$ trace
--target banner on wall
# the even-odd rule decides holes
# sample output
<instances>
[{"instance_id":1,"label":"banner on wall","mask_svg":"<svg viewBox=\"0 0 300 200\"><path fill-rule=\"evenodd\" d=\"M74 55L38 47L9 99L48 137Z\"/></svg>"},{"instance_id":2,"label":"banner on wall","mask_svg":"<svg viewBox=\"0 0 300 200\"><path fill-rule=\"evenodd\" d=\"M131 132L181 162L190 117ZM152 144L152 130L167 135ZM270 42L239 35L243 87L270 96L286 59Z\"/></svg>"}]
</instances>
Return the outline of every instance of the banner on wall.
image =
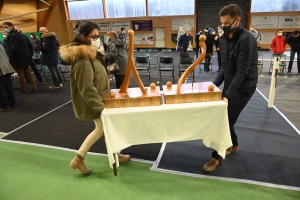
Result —
<instances>
[{"instance_id":1,"label":"banner on wall","mask_svg":"<svg viewBox=\"0 0 300 200\"><path fill-rule=\"evenodd\" d=\"M194 30L194 19L173 19L172 22L172 30L180 30L180 28L181 26L181 29L186 30Z\"/></svg>"},{"instance_id":2,"label":"banner on wall","mask_svg":"<svg viewBox=\"0 0 300 200\"><path fill-rule=\"evenodd\" d=\"M130 28L130 22L128 21L112 21L111 24L112 31L115 31L120 32L122 27L126 28L126 30L129 30Z\"/></svg>"},{"instance_id":3,"label":"banner on wall","mask_svg":"<svg viewBox=\"0 0 300 200\"><path fill-rule=\"evenodd\" d=\"M275 32L260 32L261 36L260 44L271 44L272 40L275 36Z\"/></svg>"},{"instance_id":4,"label":"banner on wall","mask_svg":"<svg viewBox=\"0 0 300 200\"><path fill-rule=\"evenodd\" d=\"M100 32L106 32L111 30L110 26L110 22L99 22L95 21L95 23L97 23L100 29Z\"/></svg>"},{"instance_id":5,"label":"banner on wall","mask_svg":"<svg viewBox=\"0 0 300 200\"><path fill-rule=\"evenodd\" d=\"M132 26L134 31L151 31L153 30L152 25L152 20L134 20L136 21L132 21Z\"/></svg>"},{"instance_id":6,"label":"banner on wall","mask_svg":"<svg viewBox=\"0 0 300 200\"><path fill-rule=\"evenodd\" d=\"M154 44L154 38L153 34L135 34L134 37L134 44Z\"/></svg>"},{"instance_id":7,"label":"banner on wall","mask_svg":"<svg viewBox=\"0 0 300 200\"><path fill-rule=\"evenodd\" d=\"M300 15L298 16L279 16L278 28L300 28Z\"/></svg>"},{"instance_id":8,"label":"banner on wall","mask_svg":"<svg viewBox=\"0 0 300 200\"><path fill-rule=\"evenodd\" d=\"M262 17L252 17L251 24L252 25L254 25L255 29L267 29L271 28L269 29L277 28L278 24L278 16L266 16Z\"/></svg>"}]
</instances>

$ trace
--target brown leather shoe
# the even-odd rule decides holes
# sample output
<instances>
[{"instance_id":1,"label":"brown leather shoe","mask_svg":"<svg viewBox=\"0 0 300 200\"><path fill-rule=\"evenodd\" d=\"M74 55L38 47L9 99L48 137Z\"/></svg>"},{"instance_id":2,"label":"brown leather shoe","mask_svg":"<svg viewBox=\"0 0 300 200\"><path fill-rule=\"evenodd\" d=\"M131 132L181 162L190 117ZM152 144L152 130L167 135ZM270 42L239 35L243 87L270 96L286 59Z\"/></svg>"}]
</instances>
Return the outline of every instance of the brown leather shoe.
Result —
<instances>
[{"instance_id":1,"label":"brown leather shoe","mask_svg":"<svg viewBox=\"0 0 300 200\"><path fill-rule=\"evenodd\" d=\"M208 172L214 171L216 167L219 163L219 160L212 157L211 157L209 161L203 166L203 169Z\"/></svg>"},{"instance_id":2,"label":"brown leather shoe","mask_svg":"<svg viewBox=\"0 0 300 200\"><path fill-rule=\"evenodd\" d=\"M226 151L226 155L230 154L231 153L239 150L239 146L231 146L233 147L229 147Z\"/></svg>"},{"instance_id":3,"label":"brown leather shoe","mask_svg":"<svg viewBox=\"0 0 300 200\"><path fill-rule=\"evenodd\" d=\"M81 156L77 154L73 159L69 165L71 168L76 170L77 169L82 173L88 175L92 172L91 171L90 169L86 167L84 160Z\"/></svg>"},{"instance_id":4,"label":"brown leather shoe","mask_svg":"<svg viewBox=\"0 0 300 200\"><path fill-rule=\"evenodd\" d=\"M130 160L130 156L128 155L118 154L119 163L125 163L129 161Z\"/></svg>"}]
</instances>

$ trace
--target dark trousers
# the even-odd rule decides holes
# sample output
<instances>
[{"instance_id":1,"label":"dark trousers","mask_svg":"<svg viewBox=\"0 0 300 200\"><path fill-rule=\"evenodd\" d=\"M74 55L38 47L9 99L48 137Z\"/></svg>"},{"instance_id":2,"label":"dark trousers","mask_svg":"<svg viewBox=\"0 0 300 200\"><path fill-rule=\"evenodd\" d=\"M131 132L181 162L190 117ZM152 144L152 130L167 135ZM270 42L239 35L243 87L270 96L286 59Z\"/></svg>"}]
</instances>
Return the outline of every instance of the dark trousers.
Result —
<instances>
[{"instance_id":1,"label":"dark trousers","mask_svg":"<svg viewBox=\"0 0 300 200\"><path fill-rule=\"evenodd\" d=\"M237 146L238 145L238 141L236 133L234 127L240 114L247 104L250 99L254 93L256 89L256 85L248 89L247 93L243 94L242 93L238 94L237 95L237 99L241 99L239 100L243 101L239 103L229 100L228 105L228 116L229 126L231 137L232 142L233 146ZM212 153L212 157L216 159L220 158L219 157L218 152L214 150Z\"/></svg>"},{"instance_id":2,"label":"dark trousers","mask_svg":"<svg viewBox=\"0 0 300 200\"><path fill-rule=\"evenodd\" d=\"M199 48L200 48L199 44L196 44L196 58L198 58L199 52Z\"/></svg>"},{"instance_id":3,"label":"dark trousers","mask_svg":"<svg viewBox=\"0 0 300 200\"><path fill-rule=\"evenodd\" d=\"M122 86L125 75L120 75L114 74L116 83L116 88L118 89Z\"/></svg>"},{"instance_id":4,"label":"dark trousers","mask_svg":"<svg viewBox=\"0 0 300 200\"><path fill-rule=\"evenodd\" d=\"M220 51L215 51L217 52L218 60L218 72L220 70L221 64L221 55Z\"/></svg>"},{"instance_id":5,"label":"dark trousers","mask_svg":"<svg viewBox=\"0 0 300 200\"><path fill-rule=\"evenodd\" d=\"M291 50L290 55L290 59L288 67L288 71L290 72L292 68L293 62L295 55L296 52L297 54L297 65L298 73L300 73L300 50Z\"/></svg>"},{"instance_id":6,"label":"dark trousers","mask_svg":"<svg viewBox=\"0 0 300 200\"><path fill-rule=\"evenodd\" d=\"M33 91L36 91L36 85L34 80L32 76L30 71L29 66L27 67L16 69L17 75L18 73L18 79L20 84L21 92L26 92L26 91L25 75L23 74L26 74L27 78L28 78L31 85Z\"/></svg>"},{"instance_id":7,"label":"dark trousers","mask_svg":"<svg viewBox=\"0 0 300 200\"><path fill-rule=\"evenodd\" d=\"M50 72L54 83L55 85L56 86L60 86L58 85L62 84L63 79L62 76L61 72L58 67L57 65L55 66L48 66Z\"/></svg>"},{"instance_id":8,"label":"dark trousers","mask_svg":"<svg viewBox=\"0 0 300 200\"><path fill-rule=\"evenodd\" d=\"M42 83L43 81L41 76L36 66L32 57L30 59L30 64L31 68L35 75L38 81L38 82Z\"/></svg>"},{"instance_id":9,"label":"dark trousers","mask_svg":"<svg viewBox=\"0 0 300 200\"><path fill-rule=\"evenodd\" d=\"M5 74L7 75L0 76L0 108L5 109L9 109L11 105L15 105L16 103L13 87L12 79L11 78L11 74Z\"/></svg>"}]
</instances>

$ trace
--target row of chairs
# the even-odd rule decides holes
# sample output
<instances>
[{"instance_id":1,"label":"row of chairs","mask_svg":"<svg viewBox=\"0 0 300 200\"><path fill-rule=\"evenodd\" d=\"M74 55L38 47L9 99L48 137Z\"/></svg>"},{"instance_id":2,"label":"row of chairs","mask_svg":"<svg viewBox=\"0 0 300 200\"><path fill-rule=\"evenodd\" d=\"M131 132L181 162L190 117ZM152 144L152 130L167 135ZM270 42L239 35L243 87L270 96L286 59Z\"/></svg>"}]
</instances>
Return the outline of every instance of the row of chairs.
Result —
<instances>
[{"instance_id":1,"label":"row of chairs","mask_svg":"<svg viewBox=\"0 0 300 200\"><path fill-rule=\"evenodd\" d=\"M274 57L280 57L279 67L279 71L282 76L285 72L285 77L287 72L287 67L286 56L285 54L279 54L281 55L276 54L272 54L270 62L269 73L270 76L272 73L274 62ZM257 63L258 70L262 77L263 77L263 70L264 62L263 53L258 53L258 65Z\"/></svg>"}]
</instances>

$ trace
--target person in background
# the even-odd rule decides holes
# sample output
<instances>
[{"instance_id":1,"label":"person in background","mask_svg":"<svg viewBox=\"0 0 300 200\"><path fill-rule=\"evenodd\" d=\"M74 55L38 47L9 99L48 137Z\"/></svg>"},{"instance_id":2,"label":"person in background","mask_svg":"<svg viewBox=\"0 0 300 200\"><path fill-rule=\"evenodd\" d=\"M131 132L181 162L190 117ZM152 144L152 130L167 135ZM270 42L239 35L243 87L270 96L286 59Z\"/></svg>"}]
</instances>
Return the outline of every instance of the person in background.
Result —
<instances>
[{"instance_id":1,"label":"person in background","mask_svg":"<svg viewBox=\"0 0 300 200\"><path fill-rule=\"evenodd\" d=\"M120 68L121 69L115 72L114 73L114 74L116 82L116 88L118 89L122 86L125 75L128 58L126 51L124 42L117 38L117 33L114 31L110 31L106 33L106 36L109 40L107 47L106 58L107 65L113 64L113 63L117 61Z\"/></svg>"},{"instance_id":2,"label":"person in background","mask_svg":"<svg viewBox=\"0 0 300 200\"><path fill-rule=\"evenodd\" d=\"M125 45L126 52L127 50L126 35L126 28L122 27L120 32L118 34L118 39L120 39Z\"/></svg>"},{"instance_id":3,"label":"person in background","mask_svg":"<svg viewBox=\"0 0 300 200\"><path fill-rule=\"evenodd\" d=\"M221 53L219 45L219 39L223 34L224 33L222 27L222 25L220 25L217 27L218 31L218 32L215 38L216 42L216 50L218 58L218 70L215 72L219 72L221 65Z\"/></svg>"},{"instance_id":4,"label":"person in background","mask_svg":"<svg viewBox=\"0 0 300 200\"><path fill-rule=\"evenodd\" d=\"M195 58L198 58L199 52L199 48L201 53L200 45L199 44L199 40L200 42L199 38L203 33L203 31L202 30L198 30L200 31L196 34L195 38L196 48L196 53Z\"/></svg>"},{"instance_id":5,"label":"person in background","mask_svg":"<svg viewBox=\"0 0 300 200\"><path fill-rule=\"evenodd\" d=\"M181 52L186 52L188 48L190 43L190 38L191 32L192 31L188 30L184 33L186 34L181 35L178 40L178 44L177 48L180 48Z\"/></svg>"},{"instance_id":6,"label":"person in background","mask_svg":"<svg viewBox=\"0 0 300 200\"><path fill-rule=\"evenodd\" d=\"M224 85L222 93L223 99L227 104L229 127L233 146L226 150L226 155L231 154L239 149L237 136L235 132L234 126L240 114L256 90L258 76L257 65L258 60L257 43L255 39L250 32L243 28L240 23L241 21L241 9L235 4L231 4L222 8L219 13L221 23L222 23L224 33L219 40L219 46L221 50L221 55L222 65L218 74L213 83L218 87L224 82ZM214 171L216 167L222 159L219 155L217 151L213 151L210 159L203 167L204 170L209 172Z\"/></svg>"},{"instance_id":7,"label":"person in background","mask_svg":"<svg viewBox=\"0 0 300 200\"><path fill-rule=\"evenodd\" d=\"M215 31L211 28L209 28L208 31L205 42L206 46L206 53L204 65L204 69L206 72L210 71L210 68L209 68L212 56L213 56L213 49L215 42L216 44L216 40L215 36L216 38Z\"/></svg>"},{"instance_id":8,"label":"person in background","mask_svg":"<svg viewBox=\"0 0 300 200\"><path fill-rule=\"evenodd\" d=\"M254 25L251 25L250 28L250 32L254 37L258 43L258 45L261 39L261 37L257 30L255 30Z\"/></svg>"},{"instance_id":9,"label":"person in background","mask_svg":"<svg viewBox=\"0 0 300 200\"><path fill-rule=\"evenodd\" d=\"M61 72L58 67L59 58L58 57L58 53L59 43L54 32L48 32L47 28L45 27L40 27L40 29L39 29L42 39L42 44L39 50L42 52L41 58L42 62L42 64L47 65L51 74L54 84L55 85L48 87L51 89L58 89L63 87L62 82L63 80Z\"/></svg>"},{"instance_id":10,"label":"person in background","mask_svg":"<svg viewBox=\"0 0 300 200\"><path fill-rule=\"evenodd\" d=\"M208 30L210 27L211 26L207 25L204 30L205 31L203 31L205 36L209 35L208 34Z\"/></svg>"},{"instance_id":11,"label":"person in background","mask_svg":"<svg viewBox=\"0 0 300 200\"><path fill-rule=\"evenodd\" d=\"M40 52L39 49L41 45L41 41L40 40L36 35L35 33L30 33L30 38L31 36L30 40L33 46L33 50L34 50L35 57L39 57Z\"/></svg>"},{"instance_id":12,"label":"person in background","mask_svg":"<svg viewBox=\"0 0 300 200\"><path fill-rule=\"evenodd\" d=\"M290 45L291 49L290 55L290 59L288 67L288 72L286 73L291 73L291 71L293 63L294 58L296 53L297 53L297 64L298 74L300 74L300 39L299 35L300 31L299 30L295 30L288 38L287 40L287 44Z\"/></svg>"},{"instance_id":13,"label":"person in background","mask_svg":"<svg viewBox=\"0 0 300 200\"><path fill-rule=\"evenodd\" d=\"M278 55L280 55L284 53L286 49L286 39L283 35L283 33L282 29L279 29L277 35L278 36L275 36L272 40L271 45L271 49L273 53L273 54Z\"/></svg>"},{"instance_id":14,"label":"person in background","mask_svg":"<svg viewBox=\"0 0 300 200\"><path fill-rule=\"evenodd\" d=\"M21 93L26 93L26 89L25 74L29 80L33 93L37 92L36 91L36 85L29 68L30 65L31 53L29 44L22 33L15 29L14 25L10 22L5 22L4 21L3 26L8 34L9 56L9 61L11 65L16 71L17 72L20 85Z\"/></svg>"},{"instance_id":15,"label":"person in background","mask_svg":"<svg viewBox=\"0 0 300 200\"><path fill-rule=\"evenodd\" d=\"M14 93L13 85L11 75L15 73L15 71L11 65L10 64L7 57L4 47L0 43L0 112L2 111L6 111L10 110L11 107L16 107L17 105Z\"/></svg>"},{"instance_id":16,"label":"person in background","mask_svg":"<svg viewBox=\"0 0 300 200\"><path fill-rule=\"evenodd\" d=\"M35 76L38 81L38 86L43 86L47 85L43 80L38 69L37 68L33 58L34 54L34 47L32 43L28 37L26 36L28 35L23 34L23 33L19 27L15 26L14 27L18 32L22 34L28 45L30 52L30 56L31 54L30 61L29 59L30 66L35 75ZM29 83L30 83L29 79L25 73L25 78L28 84Z\"/></svg>"},{"instance_id":17,"label":"person in background","mask_svg":"<svg viewBox=\"0 0 300 200\"><path fill-rule=\"evenodd\" d=\"M110 84L108 75L105 66L96 58L97 52L96 48L92 46L93 41L96 41L99 37L99 29L98 24L88 21L85 24L81 25L75 38L72 43L69 44L60 48L60 55L64 61L71 63L70 78L70 86L72 99L73 109L76 117L81 120L88 121L93 120L96 128L89 134L77 152L77 155L72 160L69 165L72 169L77 169L82 173L87 175L91 173L91 169L87 167L84 161L89 150L93 145L97 141L104 135L103 124L100 116L105 107L104 102L104 98L108 95ZM124 163L130 161L130 156L126 155L118 154L119 162Z\"/></svg>"}]
</instances>

